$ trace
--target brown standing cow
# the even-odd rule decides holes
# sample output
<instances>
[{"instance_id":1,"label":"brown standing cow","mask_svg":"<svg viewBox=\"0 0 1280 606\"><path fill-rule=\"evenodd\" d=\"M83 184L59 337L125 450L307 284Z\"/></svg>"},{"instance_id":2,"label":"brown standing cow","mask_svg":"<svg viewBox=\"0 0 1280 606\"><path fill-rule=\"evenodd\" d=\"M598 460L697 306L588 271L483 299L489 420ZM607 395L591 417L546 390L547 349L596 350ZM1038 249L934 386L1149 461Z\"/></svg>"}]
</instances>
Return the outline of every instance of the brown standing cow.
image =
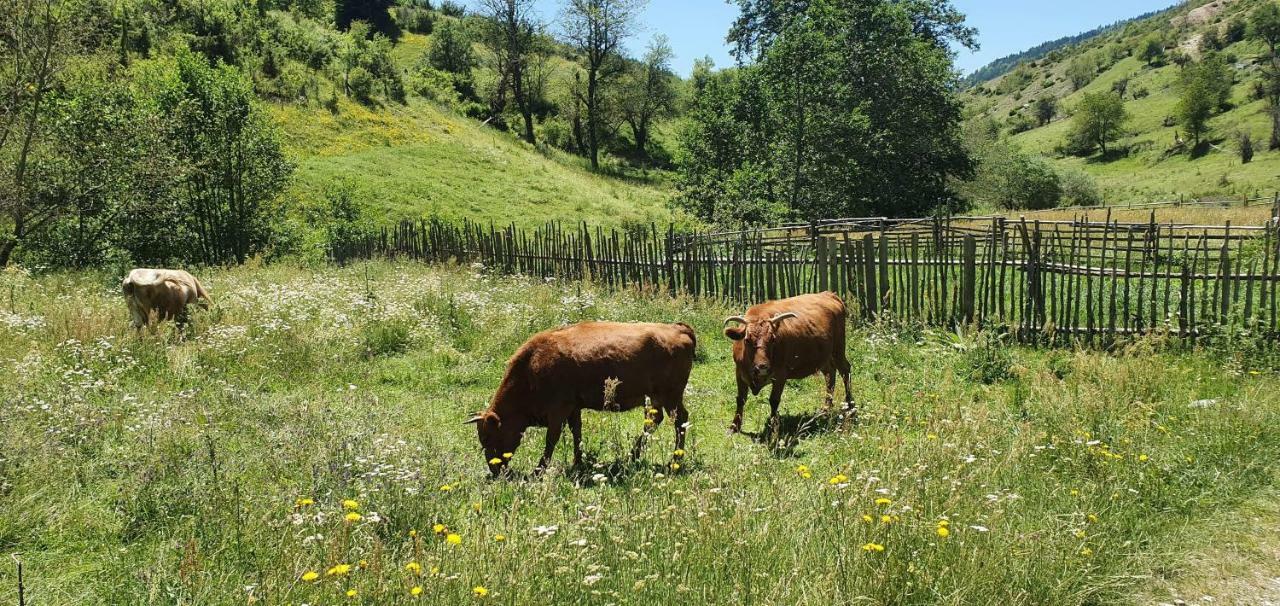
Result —
<instances>
[{"instance_id":1,"label":"brown standing cow","mask_svg":"<svg viewBox=\"0 0 1280 606\"><path fill-rule=\"evenodd\" d=\"M546 444L537 469L547 467L566 421L570 426L574 444L574 466L581 465L581 410L620 412L643 406L648 396L657 411L650 432L662 421L664 411L674 417L677 450L683 448L687 411L682 401L696 351L694 329L684 324L587 322L541 332L528 339L509 360L507 370L489 408L467 421L477 425L478 436L493 476L501 473L518 446L527 427L547 426Z\"/></svg>"},{"instance_id":2,"label":"brown standing cow","mask_svg":"<svg viewBox=\"0 0 1280 606\"><path fill-rule=\"evenodd\" d=\"M122 290L129 308L133 327L137 330L151 323L153 318L159 321L175 319L180 325L186 322L188 305L195 303L207 309L209 301L208 295L198 280L187 271L164 269L141 269L133 269L122 282Z\"/></svg>"},{"instance_id":3,"label":"brown standing cow","mask_svg":"<svg viewBox=\"0 0 1280 606\"><path fill-rule=\"evenodd\" d=\"M744 316L729 317L725 322L725 336L734 341L733 354L736 366L737 390L736 411L730 432L740 432L747 393L758 394L766 384L772 383L770 398L771 413L770 422L776 419L784 386L788 379L800 379L822 371L826 380L826 409L831 409L837 371L843 376L846 407L853 409L850 388L850 365L846 358L845 343L847 314L845 304L837 294L826 292L767 302L750 307Z\"/></svg>"}]
</instances>

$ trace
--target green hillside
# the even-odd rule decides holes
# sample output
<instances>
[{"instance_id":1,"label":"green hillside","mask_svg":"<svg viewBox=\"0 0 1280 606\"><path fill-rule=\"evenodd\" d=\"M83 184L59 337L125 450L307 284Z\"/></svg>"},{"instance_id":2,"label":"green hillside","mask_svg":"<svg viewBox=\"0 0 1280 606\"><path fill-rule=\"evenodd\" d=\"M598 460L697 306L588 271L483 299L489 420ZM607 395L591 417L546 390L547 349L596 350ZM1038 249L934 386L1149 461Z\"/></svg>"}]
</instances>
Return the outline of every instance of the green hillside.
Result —
<instances>
[{"instance_id":1,"label":"green hillside","mask_svg":"<svg viewBox=\"0 0 1280 606\"><path fill-rule=\"evenodd\" d=\"M972 119L992 118L1021 150L1049 157L1058 168L1083 170L1097 179L1107 202L1125 202L1187 196L1235 195L1275 189L1280 183L1280 151L1265 150L1271 127L1265 101L1254 96L1255 83L1260 79L1265 48L1260 42L1246 39L1224 45L1220 52L1227 58L1234 78L1229 109L1209 120L1209 147L1194 154L1186 144L1179 146L1174 139L1182 130L1173 120L1179 95L1178 76L1182 67L1169 60L1149 66L1136 55L1140 42L1152 36L1161 38L1167 57L1178 51L1198 60L1201 40L1207 33L1225 37L1229 23L1243 21L1263 0L1217 0L1213 2L1195 2L1133 23L1103 36L1052 53L1041 61L1025 63L1008 73L966 91ZM1086 93L1114 90L1118 83L1125 84L1123 98L1130 117L1116 152L1106 158L1073 156L1062 151L1071 128L1072 112ZM1035 102L1047 96L1057 100L1058 112L1046 126L1035 126ZM1069 74L1071 67L1085 61L1094 61L1100 67L1087 83L1077 89ZM1238 135L1249 133L1257 153L1250 164L1240 162Z\"/></svg>"}]
</instances>

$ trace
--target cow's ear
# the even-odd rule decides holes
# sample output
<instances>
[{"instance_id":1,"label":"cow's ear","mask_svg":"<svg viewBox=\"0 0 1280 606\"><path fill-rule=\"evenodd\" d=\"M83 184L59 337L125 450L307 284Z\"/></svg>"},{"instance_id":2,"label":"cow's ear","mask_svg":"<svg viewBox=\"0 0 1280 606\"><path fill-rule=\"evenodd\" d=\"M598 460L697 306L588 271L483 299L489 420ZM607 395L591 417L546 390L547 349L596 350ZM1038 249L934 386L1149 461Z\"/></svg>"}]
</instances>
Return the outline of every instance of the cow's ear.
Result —
<instances>
[{"instance_id":1,"label":"cow's ear","mask_svg":"<svg viewBox=\"0 0 1280 606\"><path fill-rule=\"evenodd\" d=\"M724 332L725 336L730 339L736 341L740 341L745 337L746 329L742 326L735 326L731 327L725 327Z\"/></svg>"}]
</instances>

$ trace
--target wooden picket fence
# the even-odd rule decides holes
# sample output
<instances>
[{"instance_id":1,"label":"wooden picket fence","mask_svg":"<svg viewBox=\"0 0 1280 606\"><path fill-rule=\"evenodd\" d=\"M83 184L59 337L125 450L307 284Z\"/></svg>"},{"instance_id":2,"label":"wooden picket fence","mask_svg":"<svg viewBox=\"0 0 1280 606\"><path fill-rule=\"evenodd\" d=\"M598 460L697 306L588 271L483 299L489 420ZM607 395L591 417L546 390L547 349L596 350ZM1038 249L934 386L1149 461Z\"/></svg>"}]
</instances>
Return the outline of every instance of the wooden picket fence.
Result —
<instances>
[{"instance_id":1,"label":"wooden picket fence","mask_svg":"<svg viewBox=\"0 0 1280 606\"><path fill-rule=\"evenodd\" d=\"M498 272L573 280L592 280L611 288L635 288L730 301L742 305L831 289L846 298L855 322L902 321L949 327L960 325L1003 327L1024 340L1059 339L1110 342L1117 336L1161 332L1191 340L1218 333L1224 325L1270 337L1277 335L1277 285L1280 281L1280 231L1274 221L1263 226L1193 225L1076 220L1048 221L999 217L952 217L921 219L847 219L751 230L689 233L655 227L632 231L551 224L534 229L427 220L403 223L331 249L334 262L380 257L397 257L432 262L477 263Z\"/></svg>"}]
</instances>

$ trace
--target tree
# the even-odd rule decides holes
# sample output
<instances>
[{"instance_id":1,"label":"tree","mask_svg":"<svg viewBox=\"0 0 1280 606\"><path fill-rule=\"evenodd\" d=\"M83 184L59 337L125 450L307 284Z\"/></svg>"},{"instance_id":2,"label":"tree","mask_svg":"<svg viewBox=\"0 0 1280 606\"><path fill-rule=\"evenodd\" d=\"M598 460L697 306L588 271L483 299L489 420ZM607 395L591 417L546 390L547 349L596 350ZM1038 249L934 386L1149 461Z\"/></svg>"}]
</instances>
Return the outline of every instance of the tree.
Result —
<instances>
[{"instance_id":1,"label":"tree","mask_svg":"<svg viewBox=\"0 0 1280 606\"><path fill-rule=\"evenodd\" d=\"M592 169L599 169L599 153L605 127L605 89L621 72L624 65L619 54L622 42L631 35L637 14L644 4L644 0L566 0L562 18L565 37L585 59L586 83L581 98L586 116L586 142Z\"/></svg>"},{"instance_id":2,"label":"tree","mask_svg":"<svg viewBox=\"0 0 1280 606\"><path fill-rule=\"evenodd\" d=\"M482 39L493 55L498 80L491 103L492 111L496 114L505 110L507 105L506 94L510 91L511 99L523 120L523 138L531 144L535 143L533 108L530 78L534 75L529 67L533 56L537 51L536 39L540 26L534 14L534 0L481 0L480 5L481 14L485 17Z\"/></svg>"},{"instance_id":3,"label":"tree","mask_svg":"<svg viewBox=\"0 0 1280 606\"><path fill-rule=\"evenodd\" d=\"M475 64L474 54L472 48L472 40L465 27L461 22L453 19L446 19L435 29L428 55L428 59L431 66L439 70L455 74L468 74Z\"/></svg>"},{"instance_id":4,"label":"tree","mask_svg":"<svg viewBox=\"0 0 1280 606\"><path fill-rule=\"evenodd\" d=\"M1180 124L1193 138L1196 145L1200 145L1201 137L1206 133L1208 120L1228 102L1232 83L1229 68L1221 57L1212 53L1199 62L1183 70L1179 77L1180 95L1175 111Z\"/></svg>"},{"instance_id":5,"label":"tree","mask_svg":"<svg viewBox=\"0 0 1280 606\"><path fill-rule=\"evenodd\" d=\"M1038 99L1035 104L1035 113L1039 127L1050 123L1057 113L1058 107L1058 103L1056 98L1050 95L1046 95Z\"/></svg>"},{"instance_id":6,"label":"tree","mask_svg":"<svg viewBox=\"0 0 1280 606\"><path fill-rule=\"evenodd\" d=\"M1071 138L1077 147L1088 153L1096 147L1100 148L1103 156L1107 156L1107 144L1122 137L1124 125L1129 117L1123 101L1118 94L1112 91L1103 92L1087 93L1077 106L1073 120Z\"/></svg>"},{"instance_id":7,"label":"tree","mask_svg":"<svg viewBox=\"0 0 1280 606\"><path fill-rule=\"evenodd\" d=\"M1068 66L1066 72L1067 77L1072 83L1074 90L1078 90L1089 84L1096 77L1098 70L1098 64L1095 58L1090 55L1086 54L1076 57Z\"/></svg>"},{"instance_id":8,"label":"tree","mask_svg":"<svg viewBox=\"0 0 1280 606\"><path fill-rule=\"evenodd\" d=\"M179 54L176 73L156 102L167 118L166 138L170 141L179 164L187 168L182 181L182 227L190 236L193 249L186 259L209 264L240 263L264 250L270 241L274 216L271 204L287 183L293 166L286 160L271 120L258 106L248 79L238 69L222 64L212 68L203 59L185 51Z\"/></svg>"},{"instance_id":9,"label":"tree","mask_svg":"<svg viewBox=\"0 0 1280 606\"><path fill-rule=\"evenodd\" d=\"M393 39L398 38L400 34L399 27L391 17L390 9L395 5L395 0L336 0L334 20L337 27L342 30L348 30L354 21L361 21L369 23L375 30Z\"/></svg>"},{"instance_id":10,"label":"tree","mask_svg":"<svg viewBox=\"0 0 1280 606\"><path fill-rule=\"evenodd\" d=\"M1280 149L1280 6L1273 2L1267 1L1250 15L1249 24L1249 36L1262 41L1267 45L1269 62L1263 71L1263 89L1267 98L1272 120L1272 131L1269 143L1270 150Z\"/></svg>"},{"instance_id":11,"label":"tree","mask_svg":"<svg viewBox=\"0 0 1280 606\"><path fill-rule=\"evenodd\" d=\"M1164 57L1165 50L1162 38L1157 34L1151 34L1140 41L1137 54L1140 59L1150 66L1158 66Z\"/></svg>"},{"instance_id":12,"label":"tree","mask_svg":"<svg viewBox=\"0 0 1280 606\"><path fill-rule=\"evenodd\" d=\"M714 164L693 152L682 153L682 198L690 209L704 217L741 216L783 207L790 218L804 219L875 214L909 216L951 208L958 200L951 183L970 174L973 166L960 138L961 111L949 45L974 46L973 31L964 25L963 18L946 0L815 0L803 3L768 0L739 0L741 13L728 38L743 68L736 70L738 85L716 91L734 111L696 111L680 141L688 147L704 132L733 132L731 152L715 156L727 164ZM750 214L722 210L745 204Z\"/></svg>"},{"instance_id":13,"label":"tree","mask_svg":"<svg viewBox=\"0 0 1280 606\"><path fill-rule=\"evenodd\" d=\"M8 224L2 226L7 233L0 235L0 267L7 266L16 247L29 238L39 235L65 208L65 200L41 190L36 173L40 165L41 144L47 132L51 111L49 98L62 84L63 70L74 46L67 6L57 0L0 0L0 74L4 75L0 89L0 167L0 214Z\"/></svg>"},{"instance_id":14,"label":"tree","mask_svg":"<svg viewBox=\"0 0 1280 606\"><path fill-rule=\"evenodd\" d=\"M647 157L647 146L653 121L675 110L676 97L674 85L675 77L670 68L673 53L666 37L659 34L654 36L638 66L629 73L623 85L620 107L621 113L632 132L637 152L643 157Z\"/></svg>"}]
</instances>

